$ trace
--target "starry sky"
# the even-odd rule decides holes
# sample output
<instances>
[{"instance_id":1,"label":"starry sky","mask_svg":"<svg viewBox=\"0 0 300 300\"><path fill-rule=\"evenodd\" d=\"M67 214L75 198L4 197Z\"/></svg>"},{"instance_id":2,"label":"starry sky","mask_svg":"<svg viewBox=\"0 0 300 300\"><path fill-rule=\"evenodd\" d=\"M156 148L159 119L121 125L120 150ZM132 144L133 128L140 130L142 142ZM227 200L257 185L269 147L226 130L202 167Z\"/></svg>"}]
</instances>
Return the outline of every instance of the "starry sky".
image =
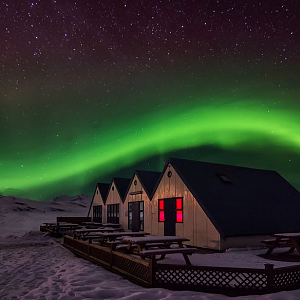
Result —
<instances>
[{"instance_id":1,"label":"starry sky","mask_svg":"<svg viewBox=\"0 0 300 300\"><path fill-rule=\"evenodd\" d=\"M161 171L168 156L276 170L300 191L300 88L299 84L300 42L299 30L300 2L296 0L275 1L167 0L103 0L50 0L30 1L7 0L0 3L0 194L20 196L38 200L48 200L63 194L93 193L96 182L110 182L112 176L131 177L135 169Z\"/></svg>"}]
</instances>

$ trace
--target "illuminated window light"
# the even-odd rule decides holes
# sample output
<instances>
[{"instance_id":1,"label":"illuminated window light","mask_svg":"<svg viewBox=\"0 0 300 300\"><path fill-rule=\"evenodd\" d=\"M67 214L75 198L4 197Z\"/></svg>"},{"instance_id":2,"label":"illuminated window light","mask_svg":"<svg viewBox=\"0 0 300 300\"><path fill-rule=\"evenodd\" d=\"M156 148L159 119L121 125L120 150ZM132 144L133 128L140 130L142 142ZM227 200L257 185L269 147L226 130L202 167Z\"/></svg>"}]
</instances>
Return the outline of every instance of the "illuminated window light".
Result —
<instances>
[{"instance_id":1,"label":"illuminated window light","mask_svg":"<svg viewBox=\"0 0 300 300\"><path fill-rule=\"evenodd\" d=\"M164 211L159 211L159 222L164 222Z\"/></svg>"},{"instance_id":2,"label":"illuminated window light","mask_svg":"<svg viewBox=\"0 0 300 300\"><path fill-rule=\"evenodd\" d=\"M176 222L181 223L183 223L183 214L182 210L180 210L176 212Z\"/></svg>"},{"instance_id":3,"label":"illuminated window light","mask_svg":"<svg viewBox=\"0 0 300 300\"><path fill-rule=\"evenodd\" d=\"M182 198L178 198L177 200L176 198L176 209L182 209Z\"/></svg>"}]
</instances>

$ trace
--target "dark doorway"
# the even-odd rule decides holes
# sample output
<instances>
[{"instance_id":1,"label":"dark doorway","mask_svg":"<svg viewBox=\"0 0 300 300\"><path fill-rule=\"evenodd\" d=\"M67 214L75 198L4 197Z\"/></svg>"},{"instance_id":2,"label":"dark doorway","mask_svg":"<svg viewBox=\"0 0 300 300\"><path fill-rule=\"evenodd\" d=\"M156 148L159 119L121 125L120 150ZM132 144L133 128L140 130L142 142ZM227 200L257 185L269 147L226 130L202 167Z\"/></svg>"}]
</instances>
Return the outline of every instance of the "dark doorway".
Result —
<instances>
[{"instance_id":1,"label":"dark doorway","mask_svg":"<svg viewBox=\"0 0 300 300\"><path fill-rule=\"evenodd\" d=\"M132 217L132 226L131 228L133 232L138 232L140 228L140 203L138 202L133 202L131 203Z\"/></svg>"},{"instance_id":2,"label":"dark doorway","mask_svg":"<svg viewBox=\"0 0 300 300\"><path fill-rule=\"evenodd\" d=\"M164 235L167 236L176 236L176 200L175 198L171 198L169 199L164 199Z\"/></svg>"},{"instance_id":3,"label":"dark doorway","mask_svg":"<svg viewBox=\"0 0 300 300\"><path fill-rule=\"evenodd\" d=\"M95 205L97 206L93 206L93 221L96 222L102 223L102 205Z\"/></svg>"}]
</instances>

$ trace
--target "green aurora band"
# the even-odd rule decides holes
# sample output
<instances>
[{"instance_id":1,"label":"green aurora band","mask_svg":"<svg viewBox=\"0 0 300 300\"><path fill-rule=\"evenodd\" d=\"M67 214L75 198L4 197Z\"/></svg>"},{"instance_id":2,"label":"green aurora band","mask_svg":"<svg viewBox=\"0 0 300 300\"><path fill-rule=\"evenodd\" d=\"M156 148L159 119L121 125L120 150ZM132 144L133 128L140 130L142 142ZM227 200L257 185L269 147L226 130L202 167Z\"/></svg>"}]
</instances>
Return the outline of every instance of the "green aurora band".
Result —
<instances>
[{"instance_id":1,"label":"green aurora band","mask_svg":"<svg viewBox=\"0 0 300 300\"><path fill-rule=\"evenodd\" d=\"M3 171L0 176L0 193L6 195L17 190L20 195L42 199L42 195L38 196L34 191L38 188L53 189L68 178L73 180L73 184L77 186L77 193L85 182L84 175L95 169L98 177L112 171L112 165L118 165L119 169L156 155L180 149L189 149L201 146L212 145L229 150L244 145L250 144L254 145L263 144L266 140L277 146L287 148L300 155L300 124L299 111L272 105L260 105L249 100L237 102L219 102L215 104L203 104L196 106L177 106L167 110L150 113L124 122L103 132L98 138L99 142L95 142L95 130L84 135L76 147L69 145L65 147L63 152L59 149L52 149L50 153L40 153L35 149L27 158L13 159L5 158L0 160L0 164Z\"/></svg>"}]
</instances>

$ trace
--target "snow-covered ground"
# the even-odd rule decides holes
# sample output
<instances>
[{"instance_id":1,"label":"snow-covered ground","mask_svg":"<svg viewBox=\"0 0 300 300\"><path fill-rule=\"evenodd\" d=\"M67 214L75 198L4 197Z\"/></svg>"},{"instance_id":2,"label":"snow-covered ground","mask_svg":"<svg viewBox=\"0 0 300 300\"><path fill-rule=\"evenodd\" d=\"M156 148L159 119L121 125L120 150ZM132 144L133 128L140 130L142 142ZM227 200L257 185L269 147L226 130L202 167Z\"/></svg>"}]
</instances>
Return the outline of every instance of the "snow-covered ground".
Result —
<instances>
[{"instance_id":1,"label":"snow-covered ground","mask_svg":"<svg viewBox=\"0 0 300 300\"><path fill-rule=\"evenodd\" d=\"M53 239L46 234L39 232L39 225L46 221L53 222L57 216L86 216L92 196L81 195L76 197L62 197L50 202L39 202L13 197L0 197L0 300L21 299L42 299L53 300L58 299L62 300L73 299L152 299L199 299L203 300L218 299L231 299L227 296L185 291L171 291L164 289L148 289L140 287L105 269L86 260L77 257L59 244L57 240ZM225 253L197 255L191 255L191 261L196 264L224 266L256 267L263 267L264 263L270 262L256 255L263 250L246 249L242 251L234 249ZM237 297L237 299L257 299L286 300L300 299L300 290L265 295ZM276 262L272 262L277 267L296 263ZM175 260L180 264L183 259L179 256L173 256Z\"/></svg>"}]
</instances>

